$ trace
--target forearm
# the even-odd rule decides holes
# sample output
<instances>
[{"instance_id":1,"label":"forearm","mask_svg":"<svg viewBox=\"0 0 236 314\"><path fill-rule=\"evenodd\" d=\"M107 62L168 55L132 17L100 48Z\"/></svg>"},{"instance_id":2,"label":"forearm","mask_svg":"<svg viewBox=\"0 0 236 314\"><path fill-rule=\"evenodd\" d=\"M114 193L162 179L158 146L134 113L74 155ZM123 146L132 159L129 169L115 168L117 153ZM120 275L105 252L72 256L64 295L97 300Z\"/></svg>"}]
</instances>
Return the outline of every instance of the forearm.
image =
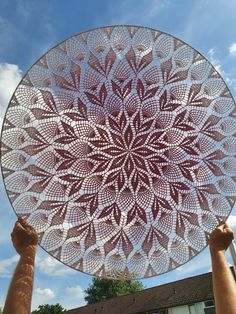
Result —
<instances>
[{"instance_id":1,"label":"forearm","mask_svg":"<svg viewBox=\"0 0 236 314\"><path fill-rule=\"evenodd\" d=\"M36 246L31 246L26 248L22 254L21 253L20 259L15 270L8 292L3 312L3 314L30 314L31 308L31 303L33 286L34 274L34 265L36 250Z\"/></svg>"},{"instance_id":2,"label":"forearm","mask_svg":"<svg viewBox=\"0 0 236 314\"><path fill-rule=\"evenodd\" d=\"M212 262L212 266L213 288L216 306L216 314L236 314L236 285L231 271L228 265L226 260L224 251L211 251Z\"/></svg>"}]
</instances>

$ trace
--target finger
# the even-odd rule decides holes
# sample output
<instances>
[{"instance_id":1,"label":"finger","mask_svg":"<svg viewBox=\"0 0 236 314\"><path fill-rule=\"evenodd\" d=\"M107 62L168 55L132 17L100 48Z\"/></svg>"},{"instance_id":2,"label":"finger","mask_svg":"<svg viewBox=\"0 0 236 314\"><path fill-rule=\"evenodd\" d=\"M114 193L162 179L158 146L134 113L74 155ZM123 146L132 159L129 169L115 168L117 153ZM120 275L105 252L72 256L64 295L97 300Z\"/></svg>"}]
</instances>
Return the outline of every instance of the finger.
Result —
<instances>
[{"instance_id":1,"label":"finger","mask_svg":"<svg viewBox=\"0 0 236 314\"><path fill-rule=\"evenodd\" d=\"M15 224L14 230L12 230L17 232L18 231L25 231L25 229L21 224L21 223L17 221Z\"/></svg>"},{"instance_id":2,"label":"finger","mask_svg":"<svg viewBox=\"0 0 236 314\"><path fill-rule=\"evenodd\" d=\"M34 230L34 227L27 223L26 228L32 230Z\"/></svg>"},{"instance_id":3,"label":"finger","mask_svg":"<svg viewBox=\"0 0 236 314\"><path fill-rule=\"evenodd\" d=\"M225 220L221 219L220 220L218 227L219 227L225 224Z\"/></svg>"},{"instance_id":4,"label":"finger","mask_svg":"<svg viewBox=\"0 0 236 314\"><path fill-rule=\"evenodd\" d=\"M28 222L24 220L23 224L22 224L25 229L30 231L34 231L34 229Z\"/></svg>"},{"instance_id":5,"label":"finger","mask_svg":"<svg viewBox=\"0 0 236 314\"><path fill-rule=\"evenodd\" d=\"M225 233L226 233L233 236L234 235L232 229L230 228L226 228L224 229Z\"/></svg>"},{"instance_id":6,"label":"finger","mask_svg":"<svg viewBox=\"0 0 236 314\"><path fill-rule=\"evenodd\" d=\"M22 226L24 227L25 223L24 219L20 217L18 217L18 221L16 222L19 222L21 225Z\"/></svg>"},{"instance_id":7,"label":"finger","mask_svg":"<svg viewBox=\"0 0 236 314\"><path fill-rule=\"evenodd\" d=\"M24 219L20 217L19 216L18 221L24 230L29 231L33 230L32 229L32 227L27 223L28 222L24 220Z\"/></svg>"},{"instance_id":8,"label":"finger","mask_svg":"<svg viewBox=\"0 0 236 314\"><path fill-rule=\"evenodd\" d=\"M31 233L35 233L36 232L34 228L30 225L27 225L25 228L26 231L31 234Z\"/></svg>"},{"instance_id":9,"label":"finger","mask_svg":"<svg viewBox=\"0 0 236 314\"><path fill-rule=\"evenodd\" d=\"M21 218L21 222L20 220L21 225L25 228L27 228L28 224L25 220Z\"/></svg>"},{"instance_id":10,"label":"finger","mask_svg":"<svg viewBox=\"0 0 236 314\"><path fill-rule=\"evenodd\" d=\"M225 228L230 228L230 225L229 224L225 222L224 227Z\"/></svg>"},{"instance_id":11,"label":"finger","mask_svg":"<svg viewBox=\"0 0 236 314\"><path fill-rule=\"evenodd\" d=\"M233 233L233 231L230 226L228 226L223 229L227 232Z\"/></svg>"},{"instance_id":12,"label":"finger","mask_svg":"<svg viewBox=\"0 0 236 314\"><path fill-rule=\"evenodd\" d=\"M228 234L228 239L232 242L234 238L233 234Z\"/></svg>"},{"instance_id":13,"label":"finger","mask_svg":"<svg viewBox=\"0 0 236 314\"><path fill-rule=\"evenodd\" d=\"M18 219L15 223L14 228L17 227L17 226L19 223Z\"/></svg>"},{"instance_id":14,"label":"finger","mask_svg":"<svg viewBox=\"0 0 236 314\"><path fill-rule=\"evenodd\" d=\"M224 223L220 223L216 228L217 229L223 231L224 229Z\"/></svg>"}]
</instances>

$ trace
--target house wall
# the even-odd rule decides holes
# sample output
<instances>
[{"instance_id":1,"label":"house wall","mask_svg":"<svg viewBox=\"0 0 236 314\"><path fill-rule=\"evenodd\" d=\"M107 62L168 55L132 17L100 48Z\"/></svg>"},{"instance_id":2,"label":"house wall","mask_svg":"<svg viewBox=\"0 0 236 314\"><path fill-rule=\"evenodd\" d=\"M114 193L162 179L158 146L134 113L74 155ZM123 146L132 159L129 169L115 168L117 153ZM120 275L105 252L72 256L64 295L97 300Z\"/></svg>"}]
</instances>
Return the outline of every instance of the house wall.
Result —
<instances>
[{"instance_id":1,"label":"house wall","mask_svg":"<svg viewBox=\"0 0 236 314\"><path fill-rule=\"evenodd\" d=\"M204 310L204 306L203 308L204 303L202 302L195 304L197 312L197 314L204 314L205 313Z\"/></svg>"},{"instance_id":2,"label":"house wall","mask_svg":"<svg viewBox=\"0 0 236 314\"><path fill-rule=\"evenodd\" d=\"M170 309L169 310L169 314L204 314L204 312L203 303L201 302L190 305L186 305L182 306L174 307Z\"/></svg>"},{"instance_id":3,"label":"house wall","mask_svg":"<svg viewBox=\"0 0 236 314\"><path fill-rule=\"evenodd\" d=\"M189 314L189 307L186 305L182 306L180 306L172 308L171 309L171 314Z\"/></svg>"}]
</instances>

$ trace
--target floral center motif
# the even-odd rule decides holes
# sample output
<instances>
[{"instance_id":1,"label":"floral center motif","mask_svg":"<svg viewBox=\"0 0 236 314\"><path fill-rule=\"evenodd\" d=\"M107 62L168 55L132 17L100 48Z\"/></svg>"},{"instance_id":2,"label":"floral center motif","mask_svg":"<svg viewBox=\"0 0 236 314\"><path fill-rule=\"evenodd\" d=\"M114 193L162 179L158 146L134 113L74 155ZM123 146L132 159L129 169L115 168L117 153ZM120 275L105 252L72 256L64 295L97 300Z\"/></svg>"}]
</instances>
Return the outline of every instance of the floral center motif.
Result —
<instances>
[{"instance_id":1,"label":"floral center motif","mask_svg":"<svg viewBox=\"0 0 236 314\"><path fill-rule=\"evenodd\" d=\"M111 114L107 119L105 126L97 128L99 134L96 140L90 140L88 144L91 151L87 156L93 165L93 173L100 173L106 171L106 176L102 177L102 182L109 185L114 190L118 189L120 191L131 186L134 193L138 188L145 189L150 187L152 179L152 173L156 164L154 175L159 176L161 171L158 171L158 165L160 162L167 163L167 160L161 157L167 145L157 140L165 133L154 129L155 119L151 118L144 119L139 111L129 115L126 111L122 111L118 114Z\"/></svg>"}]
</instances>

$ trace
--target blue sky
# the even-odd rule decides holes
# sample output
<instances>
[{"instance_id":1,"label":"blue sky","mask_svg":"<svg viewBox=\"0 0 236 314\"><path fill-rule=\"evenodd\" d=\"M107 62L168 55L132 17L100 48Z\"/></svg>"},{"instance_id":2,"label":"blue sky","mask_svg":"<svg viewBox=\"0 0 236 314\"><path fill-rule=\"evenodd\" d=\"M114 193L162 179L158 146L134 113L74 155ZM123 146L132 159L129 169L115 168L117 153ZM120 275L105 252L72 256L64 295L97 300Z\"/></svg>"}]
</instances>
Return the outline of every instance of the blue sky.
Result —
<instances>
[{"instance_id":1,"label":"blue sky","mask_svg":"<svg viewBox=\"0 0 236 314\"><path fill-rule=\"evenodd\" d=\"M75 34L95 27L114 24L127 24L147 26L167 32L187 42L210 60L221 73L231 90L232 94L236 97L236 0L181 0L122 0L118 1L110 0L88 0L84 1L76 0L49 0L36 1L32 0L0 0L0 124L4 115L9 100L20 79L37 59L50 48L66 38ZM84 305L83 290L87 288L93 277L75 271L58 262L52 258L39 247L36 263L35 286L33 300L33 309L42 303L54 303L58 302L68 309ZM6 196L1 178L0 187L0 307L3 303L12 272L18 259L10 240L10 234L15 221L15 215ZM154 278L143 280L145 286L150 287L205 272L211 269L208 247L190 262L171 272ZM231 218L232 228L236 227L236 209L234 209Z\"/></svg>"}]
</instances>

